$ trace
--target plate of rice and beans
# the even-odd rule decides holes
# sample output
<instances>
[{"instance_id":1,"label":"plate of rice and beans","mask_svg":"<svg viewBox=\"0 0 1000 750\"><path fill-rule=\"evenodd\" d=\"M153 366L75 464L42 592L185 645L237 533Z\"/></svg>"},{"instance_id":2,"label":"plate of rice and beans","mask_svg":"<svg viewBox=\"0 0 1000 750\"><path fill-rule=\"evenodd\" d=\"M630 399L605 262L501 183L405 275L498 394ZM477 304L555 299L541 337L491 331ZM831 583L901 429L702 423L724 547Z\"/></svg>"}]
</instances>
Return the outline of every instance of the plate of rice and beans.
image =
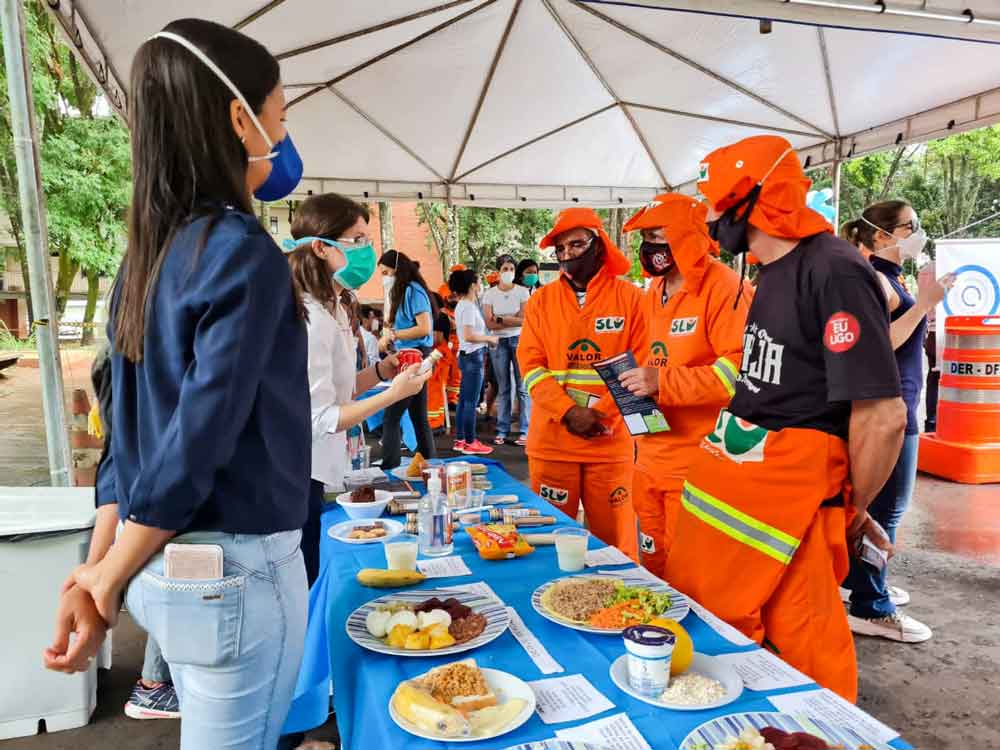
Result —
<instances>
[{"instance_id":1,"label":"plate of rice and beans","mask_svg":"<svg viewBox=\"0 0 1000 750\"><path fill-rule=\"evenodd\" d=\"M588 574L564 577L543 584L532 594L532 606L539 614L553 622L579 631L600 634L620 634L629 625L644 624L658 617L680 621L690 612L690 606L684 596L664 582L652 580L645 576L630 576L627 572L613 576Z\"/></svg>"}]
</instances>

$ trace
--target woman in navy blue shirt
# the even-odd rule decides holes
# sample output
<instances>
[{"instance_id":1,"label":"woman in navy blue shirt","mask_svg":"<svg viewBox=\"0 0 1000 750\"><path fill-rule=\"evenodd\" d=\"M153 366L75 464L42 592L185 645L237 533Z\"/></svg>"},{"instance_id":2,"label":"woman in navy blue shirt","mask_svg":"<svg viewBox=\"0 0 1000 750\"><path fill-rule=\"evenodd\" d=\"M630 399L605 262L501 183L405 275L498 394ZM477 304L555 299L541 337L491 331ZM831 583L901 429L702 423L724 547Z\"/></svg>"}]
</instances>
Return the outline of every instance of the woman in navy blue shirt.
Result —
<instances>
[{"instance_id":1,"label":"woman in navy blue shirt","mask_svg":"<svg viewBox=\"0 0 1000 750\"><path fill-rule=\"evenodd\" d=\"M943 297L950 281L944 278L944 286L932 278L922 280L916 299L911 295L902 278L904 260L918 261L927 239L914 210L905 200L891 200L870 205L857 220L847 223L842 229L843 237L867 252L885 293L890 315L890 337L895 350L903 398L907 408L907 424L902 449L891 475L869 507L869 513L885 530L893 544L902 517L911 499L916 480L919 431L916 414L923 383L923 345L927 327L927 314ZM850 591L850 624L853 632L908 643L922 642L932 637L932 631L927 625L897 611L897 607L909 602L909 594L903 589L887 585L887 567L881 570L852 556L850 573L843 586Z\"/></svg>"},{"instance_id":2,"label":"woman in navy blue shirt","mask_svg":"<svg viewBox=\"0 0 1000 750\"><path fill-rule=\"evenodd\" d=\"M407 348L416 348L426 357L433 349L433 320L439 311L417 266L407 255L391 249L379 258L378 265L385 294L385 311L387 322L379 345L384 349L393 346L397 352ZM426 458L435 458L436 451L427 413L427 385L419 393L397 402L385 410L382 432L382 467L385 471L400 465L401 421L404 411L409 413L415 431L418 451Z\"/></svg>"},{"instance_id":3,"label":"woman in navy blue shirt","mask_svg":"<svg viewBox=\"0 0 1000 750\"><path fill-rule=\"evenodd\" d=\"M290 193L301 176L301 163L283 124L285 103L277 61L264 47L241 33L205 20L176 20L141 46L133 60L130 105L134 179L127 248L111 301L108 332L112 347L113 430L108 458L100 467L97 504L117 504L120 525L116 541L101 561L75 569L63 590L54 645L44 654L48 666L65 671L83 669L125 600L131 616L157 640L174 680L182 712L181 748L275 747L290 703L302 653L308 595L299 541L306 516L310 469L310 403L306 364L307 340L283 254L254 216L251 196L273 201ZM69 631L78 633L73 647L68 646Z\"/></svg>"}]
</instances>

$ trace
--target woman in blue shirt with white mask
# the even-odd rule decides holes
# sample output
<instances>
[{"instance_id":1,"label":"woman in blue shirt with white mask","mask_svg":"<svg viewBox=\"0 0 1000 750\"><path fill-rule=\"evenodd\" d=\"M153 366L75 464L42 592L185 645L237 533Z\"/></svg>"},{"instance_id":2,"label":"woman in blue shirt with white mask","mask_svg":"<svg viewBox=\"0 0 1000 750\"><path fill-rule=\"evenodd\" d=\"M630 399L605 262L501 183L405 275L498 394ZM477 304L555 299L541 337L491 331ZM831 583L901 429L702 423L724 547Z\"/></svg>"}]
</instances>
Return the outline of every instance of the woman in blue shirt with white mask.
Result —
<instances>
[{"instance_id":1,"label":"woman in blue shirt with white mask","mask_svg":"<svg viewBox=\"0 0 1000 750\"><path fill-rule=\"evenodd\" d=\"M113 404L112 441L95 489L99 505L116 504L122 528L103 559L72 572L61 594L55 640L44 656L47 667L63 671L82 671L115 621L124 596L130 615L158 641L173 678L181 706L181 749L275 747L292 697L303 647L308 595L299 539L308 507L311 441L306 328L298 312L286 258L254 216L251 195L272 202L289 194L301 177L302 165L284 125L285 102L278 62L263 46L237 31L201 19L175 21L140 47L133 62L129 102L134 177L127 248L112 297L109 319Z\"/></svg>"}]
</instances>

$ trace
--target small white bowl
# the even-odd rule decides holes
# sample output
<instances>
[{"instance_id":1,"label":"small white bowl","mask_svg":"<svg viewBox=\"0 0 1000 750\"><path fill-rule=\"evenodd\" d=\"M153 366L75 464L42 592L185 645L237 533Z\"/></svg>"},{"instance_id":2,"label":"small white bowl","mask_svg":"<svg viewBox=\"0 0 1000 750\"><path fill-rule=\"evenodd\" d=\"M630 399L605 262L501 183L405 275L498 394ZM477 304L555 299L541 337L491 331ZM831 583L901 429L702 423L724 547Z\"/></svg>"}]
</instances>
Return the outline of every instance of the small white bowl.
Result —
<instances>
[{"instance_id":1,"label":"small white bowl","mask_svg":"<svg viewBox=\"0 0 1000 750\"><path fill-rule=\"evenodd\" d=\"M375 501L371 502L354 503L350 502L351 492L346 492L337 496L336 501L345 511L350 519L357 520L375 519L381 516L389 502L393 499L393 495L389 492L381 490L375 490Z\"/></svg>"}]
</instances>

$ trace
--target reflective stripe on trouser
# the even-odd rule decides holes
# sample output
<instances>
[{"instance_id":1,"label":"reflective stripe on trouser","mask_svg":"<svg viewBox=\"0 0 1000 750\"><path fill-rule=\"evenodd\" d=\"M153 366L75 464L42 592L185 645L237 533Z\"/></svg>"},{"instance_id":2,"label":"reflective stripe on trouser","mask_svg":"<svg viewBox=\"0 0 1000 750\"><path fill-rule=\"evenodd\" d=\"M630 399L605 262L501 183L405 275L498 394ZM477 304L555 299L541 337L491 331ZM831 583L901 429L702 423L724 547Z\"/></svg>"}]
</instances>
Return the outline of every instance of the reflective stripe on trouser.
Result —
<instances>
[{"instance_id":1,"label":"reflective stripe on trouser","mask_svg":"<svg viewBox=\"0 0 1000 750\"><path fill-rule=\"evenodd\" d=\"M783 659L821 684L852 700L856 693L855 665L845 611L839 601L838 584L848 570L845 509L822 507L825 500L842 492L849 473L845 440L811 429L765 430L724 413L690 467L686 493L665 568L666 580L760 644L766 640L777 645Z\"/></svg>"},{"instance_id":2,"label":"reflective stripe on trouser","mask_svg":"<svg viewBox=\"0 0 1000 750\"><path fill-rule=\"evenodd\" d=\"M634 465L626 462L604 463L587 463L563 461L552 461L529 457L529 471L532 490L575 521L582 500L586 516L586 523L591 532L605 543L616 546L633 559L637 559L636 521L631 495Z\"/></svg>"},{"instance_id":3,"label":"reflective stripe on trouser","mask_svg":"<svg viewBox=\"0 0 1000 750\"><path fill-rule=\"evenodd\" d=\"M662 577L667 559L667 553L673 540L677 521L681 506L681 495L683 480L679 478L653 476L637 466L634 473L632 487L633 502L639 522L639 554L641 564L651 572Z\"/></svg>"},{"instance_id":4,"label":"reflective stripe on trouser","mask_svg":"<svg viewBox=\"0 0 1000 750\"><path fill-rule=\"evenodd\" d=\"M724 386L731 397L735 394L735 384L739 374L738 368L729 360L724 357L719 357L712 366L713 370Z\"/></svg>"},{"instance_id":5,"label":"reflective stripe on trouser","mask_svg":"<svg viewBox=\"0 0 1000 750\"><path fill-rule=\"evenodd\" d=\"M682 500L685 509L706 523L733 538L786 565L790 562L799 544L799 540L740 511L734 507L693 486L688 482L684 482Z\"/></svg>"}]
</instances>

